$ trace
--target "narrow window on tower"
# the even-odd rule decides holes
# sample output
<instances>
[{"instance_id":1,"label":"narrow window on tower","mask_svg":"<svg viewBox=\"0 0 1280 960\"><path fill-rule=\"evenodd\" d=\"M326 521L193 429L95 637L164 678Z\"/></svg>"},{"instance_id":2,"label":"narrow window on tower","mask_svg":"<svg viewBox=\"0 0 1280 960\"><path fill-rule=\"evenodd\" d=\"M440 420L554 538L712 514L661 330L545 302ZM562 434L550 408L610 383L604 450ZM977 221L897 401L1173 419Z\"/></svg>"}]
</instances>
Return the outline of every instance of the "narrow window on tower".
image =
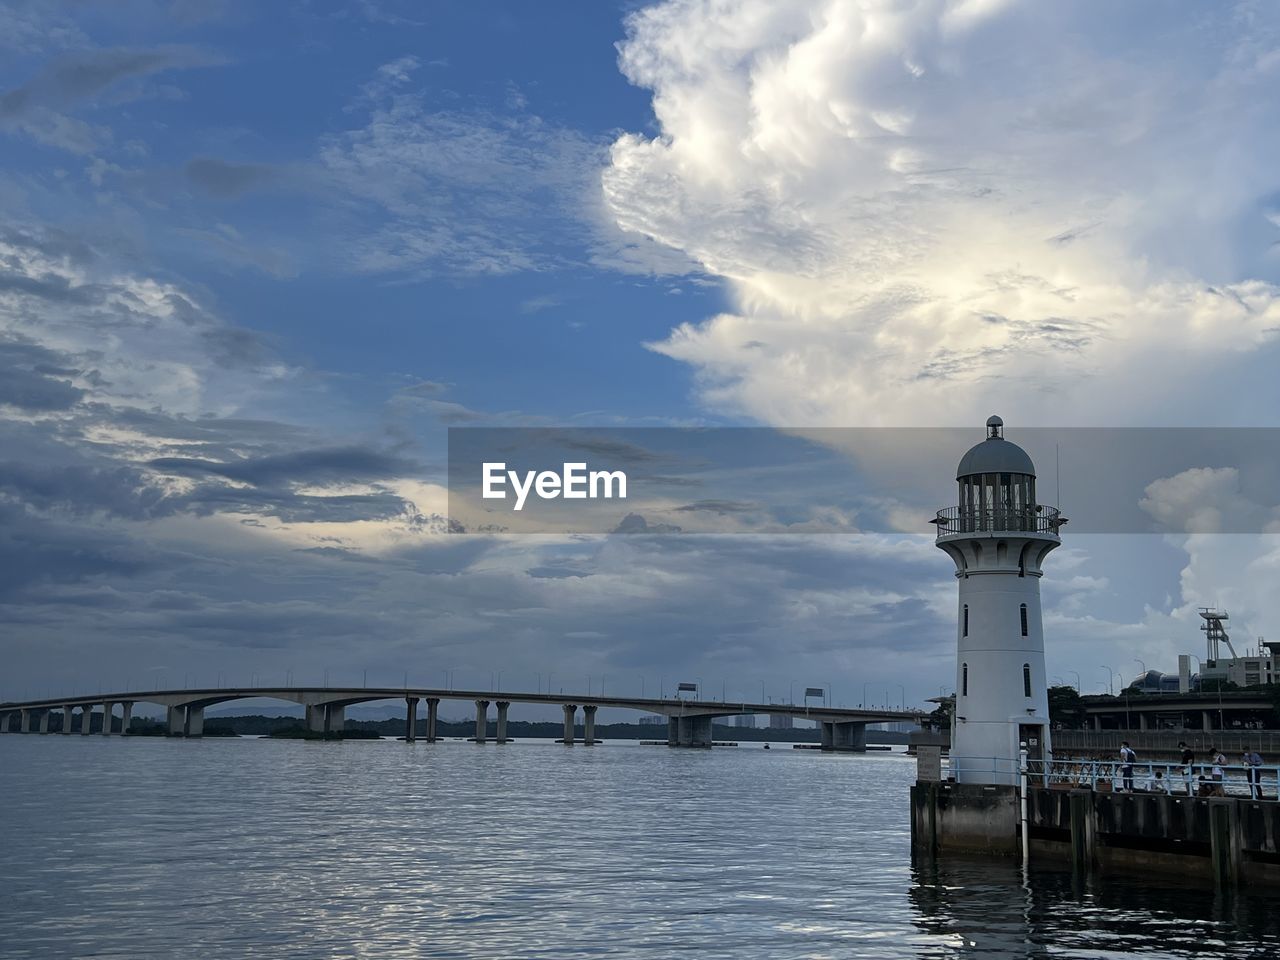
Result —
<instances>
[{"instance_id":1,"label":"narrow window on tower","mask_svg":"<svg viewBox=\"0 0 1280 960\"><path fill-rule=\"evenodd\" d=\"M1023 673L1024 696L1028 698L1032 697L1031 672L1029 664L1023 664Z\"/></svg>"},{"instance_id":2,"label":"narrow window on tower","mask_svg":"<svg viewBox=\"0 0 1280 960\"><path fill-rule=\"evenodd\" d=\"M1020 608L1021 635L1024 637L1028 636L1028 614L1026 604L1022 604Z\"/></svg>"},{"instance_id":3,"label":"narrow window on tower","mask_svg":"<svg viewBox=\"0 0 1280 960\"><path fill-rule=\"evenodd\" d=\"M967 637L969 633L969 609L967 603L963 607L963 614L962 618L963 622L962 627L962 636Z\"/></svg>"},{"instance_id":4,"label":"narrow window on tower","mask_svg":"<svg viewBox=\"0 0 1280 960\"><path fill-rule=\"evenodd\" d=\"M962 665L962 696L968 696L968 667L966 663Z\"/></svg>"}]
</instances>

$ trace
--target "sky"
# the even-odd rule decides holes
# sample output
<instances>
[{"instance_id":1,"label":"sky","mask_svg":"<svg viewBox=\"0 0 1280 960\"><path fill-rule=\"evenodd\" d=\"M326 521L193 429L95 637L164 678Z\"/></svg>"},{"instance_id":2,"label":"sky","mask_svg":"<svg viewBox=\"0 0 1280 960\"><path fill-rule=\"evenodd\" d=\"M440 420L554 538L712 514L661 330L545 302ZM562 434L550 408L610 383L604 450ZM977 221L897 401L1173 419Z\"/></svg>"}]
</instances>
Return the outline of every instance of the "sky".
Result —
<instances>
[{"instance_id":1,"label":"sky","mask_svg":"<svg viewBox=\"0 0 1280 960\"><path fill-rule=\"evenodd\" d=\"M195 683L355 682L651 693L689 679L731 699L786 698L789 687L827 685L835 703L918 703L953 687L957 586L927 523L843 524L866 532L590 535L448 532L448 428L767 428L801 435L819 428L965 428L977 443L990 413L1019 428L1280 427L1280 10L1270 3L1022 3L999 0L673 0L661 3L124 2L6 3L0 10L0 699ZM1277 537L1218 530L1279 528L1276 497L1243 486L1238 462L1209 453L1116 498L1164 522L1165 534L1066 533L1043 579L1048 675L1096 693L1111 671L1176 670L1176 653L1202 651L1197 606L1227 607L1238 639L1280 636ZM1097 497L1115 464L1081 456L1064 464L1063 510L1075 483ZM936 507L955 496L949 467L936 476ZM900 474L923 499L928 479Z\"/></svg>"}]
</instances>

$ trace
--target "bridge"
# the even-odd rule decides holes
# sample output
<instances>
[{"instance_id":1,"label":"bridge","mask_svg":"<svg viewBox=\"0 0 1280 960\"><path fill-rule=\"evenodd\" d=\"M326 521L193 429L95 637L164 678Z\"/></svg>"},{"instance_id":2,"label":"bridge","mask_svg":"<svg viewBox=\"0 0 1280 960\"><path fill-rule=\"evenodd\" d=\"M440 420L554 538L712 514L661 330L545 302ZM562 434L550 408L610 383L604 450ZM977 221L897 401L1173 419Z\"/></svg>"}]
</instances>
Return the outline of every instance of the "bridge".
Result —
<instances>
[{"instance_id":1,"label":"bridge","mask_svg":"<svg viewBox=\"0 0 1280 960\"><path fill-rule=\"evenodd\" d=\"M826 750L865 751L868 723L920 720L920 712L856 709L798 704L758 703L672 698L646 698L440 689L316 687L246 687L147 691L0 703L0 734L8 734L16 718L20 733L50 733L50 716L61 711L61 734L72 734L78 717L80 735L91 734L94 715L101 713L101 735L115 734L116 707L120 707L120 733L128 734L135 703L153 704L167 709L167 732L169 736L193 738L203 735L205 710L211 706L246 699L271 699L303 705L306 730L322 736L338 734L344 727L347 706L385 700L403 700L407 708L404 740L416 741L418 703L426 702L425 741L435 743L439 705L442 700L472 702L475 708L475 742L484 744L488 738L488 712L491 705L496 707L496 743L507 743L507 712L511 703L557 705L563 709L564 725L561 743L595 744L595 714L600 707L635 710L667 717L667 745L675 747L710 747L713 718L758 713L809 719L821 724L821 745ZM576 717L579 707L583 715L583 739L575 739Z\"/></svg>"}]
</instances>

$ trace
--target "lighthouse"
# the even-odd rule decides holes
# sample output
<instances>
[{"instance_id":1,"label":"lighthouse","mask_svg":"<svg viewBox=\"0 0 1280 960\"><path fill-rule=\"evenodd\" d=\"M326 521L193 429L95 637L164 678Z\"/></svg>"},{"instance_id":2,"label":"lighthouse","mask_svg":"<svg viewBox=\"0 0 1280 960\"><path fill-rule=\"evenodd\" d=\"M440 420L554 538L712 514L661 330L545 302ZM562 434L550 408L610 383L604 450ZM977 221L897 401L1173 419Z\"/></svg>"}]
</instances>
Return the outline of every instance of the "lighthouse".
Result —
<instances>
[{"instance_id":1,"label":"lighthouse","mask_svg":"<svg viewBox=\"0 0 1280 960\"><path fill-rule=\"evenodd\" d=\"M1057 509L1037 503L1035 464L1022 448L1004 438L1003 420L996 415L987 420L987 437L967 451L957 467L958 503L937 512L937 545L954 561L958 583L957 660L950 754L952 774L958 783L1016 784L1023 744L1031 760L1048 757L1050 742L1040 588L1043 559L1060 543L1059 528L1066 522Z\"/></svg>"}]
</instances>

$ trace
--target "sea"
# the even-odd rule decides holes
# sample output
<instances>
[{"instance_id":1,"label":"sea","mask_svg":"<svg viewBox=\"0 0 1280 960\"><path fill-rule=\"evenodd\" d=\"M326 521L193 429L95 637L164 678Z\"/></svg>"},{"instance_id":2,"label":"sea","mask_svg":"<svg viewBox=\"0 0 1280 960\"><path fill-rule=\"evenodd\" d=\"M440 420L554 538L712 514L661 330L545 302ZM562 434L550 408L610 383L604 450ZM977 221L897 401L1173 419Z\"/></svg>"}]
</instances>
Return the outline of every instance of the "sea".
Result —
<instances>
[{"instance_id":1,"label":"sea","mask_svg":"<svg viewBox=\"0 0 1280 960\"><path fill-rule=\"evenodd\" d=\"M1260 889L1221 893L1172 875L1074 880L1056 866L949 857L912 861L907 799L915 762L900 752L841 755L755 744L690 751L616 740L589 747L528 740L508 744L285 741L244 737L196 739L0 735L0 958L23 958L556 958L943 958L1280 957L1280 896Z\"/></svg>"}]
</instances>

